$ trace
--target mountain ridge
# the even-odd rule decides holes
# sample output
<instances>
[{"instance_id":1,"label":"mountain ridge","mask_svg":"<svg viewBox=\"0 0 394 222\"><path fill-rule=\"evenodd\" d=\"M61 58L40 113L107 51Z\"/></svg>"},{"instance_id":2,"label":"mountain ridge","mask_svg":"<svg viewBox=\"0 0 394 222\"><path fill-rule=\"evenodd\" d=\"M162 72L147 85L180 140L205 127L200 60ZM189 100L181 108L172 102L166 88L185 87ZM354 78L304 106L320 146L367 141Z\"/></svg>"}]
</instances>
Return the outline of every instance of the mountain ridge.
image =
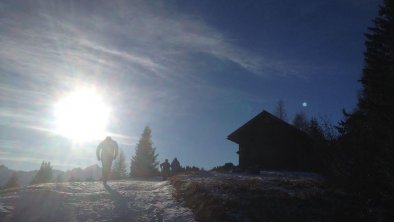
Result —
<instances>
[{"instance_id":1,"label":"mountain ridge","mask_svg":"<svg viewBox=\"0 0 394 222\"><path fill-rule=\"evenodd\" d=\"M102 168L97 164L93 164L82 169L80 167L65 171L54 169L52 171L52 182L74 181L97 180L101 179L101 174ZM36 174L38 170L25 171L19 170L13 170L2 164L0 167L0 187L4 186L7 182L13 172L16 172L18 180L20 185L23 186L29 185L32 179Z\"/></svg>"}]
</instances>

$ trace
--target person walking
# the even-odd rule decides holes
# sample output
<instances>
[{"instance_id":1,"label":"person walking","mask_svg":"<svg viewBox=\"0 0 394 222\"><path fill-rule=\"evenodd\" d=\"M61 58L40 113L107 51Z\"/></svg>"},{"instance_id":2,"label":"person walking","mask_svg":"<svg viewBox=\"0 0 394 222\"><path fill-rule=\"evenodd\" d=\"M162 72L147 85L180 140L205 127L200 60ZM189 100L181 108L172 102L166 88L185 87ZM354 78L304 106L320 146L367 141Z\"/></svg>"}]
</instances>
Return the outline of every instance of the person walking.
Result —
<instances>
[{"instance_id":1,"label":"person walking","mask_svg":"<svg viewBox=\"0 0 394 222\"><path fill-rule=\"evenodd\" d=\"M160 166L162 175L164 180L168 179L167 178L170 174L170 165L167 158L166 160L165 158L165 162L161 163Z\"/></svg>"},{"instance_id":2,"label":"person walking","mask_svg":"<svg viewBox=\"0 0 394 222\"><path fill-rule=\"evenodd\" d=\"M181 167L179 162L176 157L175 157L172 162L171 165L171 171L172 175L176 175L177 174L181 171Z\"/></svg>"},{"instance_id":3,"label":"person walking","mask_svg":"<svg viewBox=\"0 0 394 222\"><path fill-rule=\"evenodd\" d=\"M112 138L108 136L107 136L104 141L101 142L98 146L96 151L97 159L102 162L102 179L104 184L106 184L107 180L108 180L112 165L112 161L115 160L118 154L118 145L116 141L112 140Z\"/></svg>"}]
</instances>

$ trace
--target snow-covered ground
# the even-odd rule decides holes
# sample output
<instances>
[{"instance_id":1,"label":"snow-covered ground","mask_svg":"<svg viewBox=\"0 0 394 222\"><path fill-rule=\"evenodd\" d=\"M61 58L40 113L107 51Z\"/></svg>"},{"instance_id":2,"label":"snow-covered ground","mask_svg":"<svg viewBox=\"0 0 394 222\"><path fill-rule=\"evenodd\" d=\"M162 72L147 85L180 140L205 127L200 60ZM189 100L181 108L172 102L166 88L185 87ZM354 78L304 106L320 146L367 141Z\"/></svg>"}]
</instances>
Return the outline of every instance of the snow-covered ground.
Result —
<instances>
[{"instance_id":1,"label":"snow-covered ground","mask_svg":"<svg viewBox=\"0 0 394 222\"><path fill-rule=\"evenodd\" d=\"M64 183L55 184L54 183L31 186L18 190L8 190L0 192L0 221L183 221L194 221L194 215L189 209L182 206L173 197L173 187L166 181L123 180L125 181L110 181L106 187L100 182L86 182Z\"/></svg>"},{"instance_id":2,"label":"snow-covered ground","mask_svg":"<svg viewBox=\"0 0 394 222\"><path fill-rule=\"evenodd\" d=\"M387 219L390 211L383 208L365 208L356 197L328 186L324 178L316 174L295 172L279 172L263 171L259 175L204 172L197 172L182 174L172 177L167 181L153 180L149 181L137 180L111 181L106 187L100 182L51 183L31 186L20 189L0 191L0 221L183 221L302 221L363 221L392 221Z\"/></svg>"}]
</instances>

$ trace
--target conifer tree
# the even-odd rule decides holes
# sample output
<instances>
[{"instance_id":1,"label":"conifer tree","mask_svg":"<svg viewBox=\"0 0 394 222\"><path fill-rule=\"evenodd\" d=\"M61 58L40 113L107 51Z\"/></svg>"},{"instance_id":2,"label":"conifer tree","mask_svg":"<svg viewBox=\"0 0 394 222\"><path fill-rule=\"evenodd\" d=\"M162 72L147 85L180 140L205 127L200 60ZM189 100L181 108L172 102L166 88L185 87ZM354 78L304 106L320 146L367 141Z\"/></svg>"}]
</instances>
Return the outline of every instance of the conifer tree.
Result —
<instances>
[{"instance_id":1,"label":"conifer tree","mask_svg":"<svg viewBox=\"0 0 394 222\"><path fill-rule=\"evenodd\" d=\"M298 112L294 117L293 121L293 125L298 129L304 132L307 132L308 130L308 120L306 116L305 112Z\"/></svg>"},{"instance_id":2,"label":"conifer tree","mask_svg":"<svg viewBox=\"0 0 394 222\"><path fill-rule=\"evenodd\" d=\"M325 139L322 128L321 127L318 120L316 118L312 117L308 124L307 129L306 131L309 136L314 140L319 141L324 141Z\"/></svg>"},{"instance_id":3,"label":"conifer tree","mask_svg":"<svg viewBox=\"0 0 394 222\"><path fill-rule=\"evenodd\" d=\"M52 168L50 164L50 162L47 162L43 161L39 170L32 180L31 183L31 184L35 184L46 183L50 182L52 178Z\"/></svg>"},{"instance_id":4,"label":"conifer tree","mask_svg":"<svg viewBox=\"0 0 394 222\"><path fill-rule=\"evenodd\" d=\"M389 0L385 0L385 5L380 9L379 16L374 21L375 27L369 29L369 31L366 35L366 52L364 53L365 59L365 66L363 70L363 75L360 81L364 87L358 105L359 111L366 115L373 117L373 121L380 121L388 123L394 126L394 97L393 99L394 91L394 19L394 2Z\"/></svg>"},{"instance_id":5,"label":"conifer tree","mask_svg":"<svg viewBox=\"0 0 394 222\"><path fill-rule=\"evenodd\" d=\"M126 167L124 151L120 150L119 155L116 159L113 167L112 174L112 179L116 180L125 179L127 176Z\"/></svg>"},{"instance_id":6,"label":"conifer tree","mask_svg":"<svg viewBox=\"0 0 394 222\"><path fill-rule=\"evenodd\" d=\"M130 169L130 175L133 177L150 177L154 176L158 174L158 170L157 168L158 164L157 157L158 156L155 152L155 148L153 148L153 143L151 137L151 129L147 126L144 131L138 143L136 148L135 155L132 157Z\"/></svg>"},{"instance_id":7,"label":"conifer tree","mask_svg":"<svg viewBox=\"0 0 394 222\"><path fill-rule=\"evenodd\" d=\"M20 187L20 186L16 172L13 172L7 182L5 186L5 188L11 188Z\"/></svg>"},{"instance_id":8,"label":"conifer tree","mask_svg":"<svg viewBox=\"0 0 394 222\"><path fill-rule=\"evenodd\" d=\"M360 81L362 85L362 89L357 108L350 114L345 113L345 119L341 124L341 145L346 153L348 159L344 165L346 169L344 176L351 185L353 189L357 188L359 191L371 196L385 196L394 194L394 93L394 1L390 0L385 0L383 6L380 8L378 17L374 21L374 26L365 34L366 38L366 47L363 73Z\"/></svg>"}]
</instances>

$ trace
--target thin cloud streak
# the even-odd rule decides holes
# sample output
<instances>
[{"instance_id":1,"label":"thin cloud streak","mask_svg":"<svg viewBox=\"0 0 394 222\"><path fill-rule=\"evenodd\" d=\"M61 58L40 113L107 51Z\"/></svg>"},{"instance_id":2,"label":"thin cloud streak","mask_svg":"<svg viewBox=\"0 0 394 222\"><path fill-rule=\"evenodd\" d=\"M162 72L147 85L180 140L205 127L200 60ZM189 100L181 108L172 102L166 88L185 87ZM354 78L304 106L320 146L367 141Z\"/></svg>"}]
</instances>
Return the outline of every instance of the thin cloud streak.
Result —
<instances>
[{"instance_id":1,"label":"thin cloud streak","mask_svg":"<svg viewBox=\"0 0 394 222\"><path fill-rule=\"evenodd\" d=\"M105 75L110 73L119 77L132 73L144 76L152 72L162 78L170 79L175 76L185 78L187 73L177 71L192 69L192 64L182 59L185 54L200 52L212 55L222 60L229 60L250 71L254 72L258 70L258 57L250 55L229 42L217 31L200 22L189 19L181 20L148 14L144 20L144 25L150 28L139 32L127 32L125 27L112 22L99 23L110 18L88 17L79 13L78 24L71 22L75 21L63 14L55 14L44 10L37 14L28 14L27 18L29 25L11 20L2 20L1 25L12 30L0 38L0 59L6 61L3 66L4 72L14 73L28 82L28 87L11 84L2 84L0 90L9 105L11 102L26 103L33 107L44 105L50 107L53 102L53 88L65 88L90 75ZM2 108L0 115L13 120L14 126L30 128L51 132L47 126L43 126L42 109L35 112L22 110L18 107L14 109ZM103 44L107 42L114 42L120 37L128 39L131 43L120 50L115 44ZM172 98L170 94L161 90L156 90L157 95L151 95L159 98L162 93L165 98ZM97 33L92 30L81 30L85 27L99 26L102 31ZM131 22L128 26L137 27L138 25ZM161 41L155 41L159 36ZM105 33L111 33L110 37ZM177 63L178 67L172 64ZM137 38L137 42L132 41ZM107 38L116 40L111 41Z\"/></svg>"},{"instance_id":2,"label":"thin cloud streak","mask_svg":"<svg viewBox=\"0 0 394 222\"><path fill-rule=\"evenodd\" d=\"M231 61L249 71L259 75L266 75L264 68L277 69L282 73L295 72L291 69L285 70L283 62L275 61L255 55L240 48L226 38L218 31L200 21L186 18L172 18L149 14L145 15L143 26L147 28L133 32L129 27L136 27L141 26L140 21L131 20L126 25L110 21L115 18L108 17L102 18L95 16L86 16L80 13L77 25L75 20L61 14L52 15L49 11L44 17L35 18L39 21L41 20L53 23L55 28L48 28L48 24L39 25L34 22L30 30L16 27L17 31L11 37L2 39L1 46L3 52L2 56L14 61L25 61L20 66L25 66L40 70L41 67L48 67L46 71L37 73L46 73L53 76L53 68L51 64L64 63L73 66L75 62L85 64L83 68L95 66L99 62L106 66L122 66L120 70L127 68L124 63L119 62L119 58L160 75L166 74L167 76L176 75L176 69L170 65L181 59L180 65L189 66L194 65L187 61L182 61L186 54L200 52L208 54L223 60ZM126 42L121 50L116 44L116 38ZM16 44L15 37L20 37L22 41L16 42L25 42L33 44ZM82 28L99 26L99 28L86 30ZM35 66L39 61L40 67Z\"/></svg>"},{"instance_id":3,"label":"thin cloud streak","mask_svg":"<svg viewBox=\"0 0 394 222\"><path fill-rule=\"evenodd\" d=\"M188 76L187 71L193 69L193 62L185 60L186 55L199 52L214 56L220 60L228 60L253 73L260 75L266 75L265 70L280 69L280 73L295 73L294 69L286 69L286 65L278 61L270 61L243 50L227 39L218 31L200 21L187 18L165 17L159 14L145 14L143 28L139 31L140 20L135 21L131 19L127 25L114 22L112 17L87 16L80 12L78 19L70 18L67 14L48 11L44 9L30 20L33 25L26 27L19 23L7 22L15 26L11 34L3 36L0 41L0 58L7 62L4 69L22 76L31 81L31 88L42 88L42 84L49 83L66 88L77 80L92 76L114 75L120 79L128 75L150 76L153 72L157 76L170 80L174 78L193 79L192 83L195 84L195 77ZM127 42L121 50L116 43L118 38ZM43 93L53 93L50 88ZM127 27L134 27L138 32L132 30ZM86 27L100 27L85 30ZM142 13L150 13L145 8Z\"/></svg>"},{"instance_id":4,"label":"thin cloud streak","mask_svg":"<svg viewBox=\"0 0 394 222\"><path fill-rule=\"evenodd\" d=\"M61 1L51 4L31 4L27 6L15 4L14 10L4 10L0 20L0 103L0 125L7 128L15 128L28 129L40 132L45 136L56 134L53 122L52 108L57 99L65 92L75 89L80 83L92 84L111 95L120 95L121 99L112 102L129 102L128 107L118 108L122 112L128 112L132 109L136 114L147 116L160 115L164 116L185 115L194 107L193 101L189 100L181 104L178 102L186 95L179 95L188 89L199 90L199 93L207 93L245 97L245 93L235 89L230 89L201 81L196 69L196 55L201 54L211 57L219 63L233 63L253 75L266 76L281 73L292 75L298 74L298 67L291 67L284 62L257 55L238 46L237 42L197 18L193 18L180 14L169 14L166 8L160 5L151 6L126 3L115 4L114 8L91 11L87 8L74 6ZM122 129L114 129L118 133L108 132L123 145L134 146L139 137L126 136ZM20 161L39 161L35 159L19 158ZM100 2L105 5L110 3Z\"/></svg>"}]
</instances>

